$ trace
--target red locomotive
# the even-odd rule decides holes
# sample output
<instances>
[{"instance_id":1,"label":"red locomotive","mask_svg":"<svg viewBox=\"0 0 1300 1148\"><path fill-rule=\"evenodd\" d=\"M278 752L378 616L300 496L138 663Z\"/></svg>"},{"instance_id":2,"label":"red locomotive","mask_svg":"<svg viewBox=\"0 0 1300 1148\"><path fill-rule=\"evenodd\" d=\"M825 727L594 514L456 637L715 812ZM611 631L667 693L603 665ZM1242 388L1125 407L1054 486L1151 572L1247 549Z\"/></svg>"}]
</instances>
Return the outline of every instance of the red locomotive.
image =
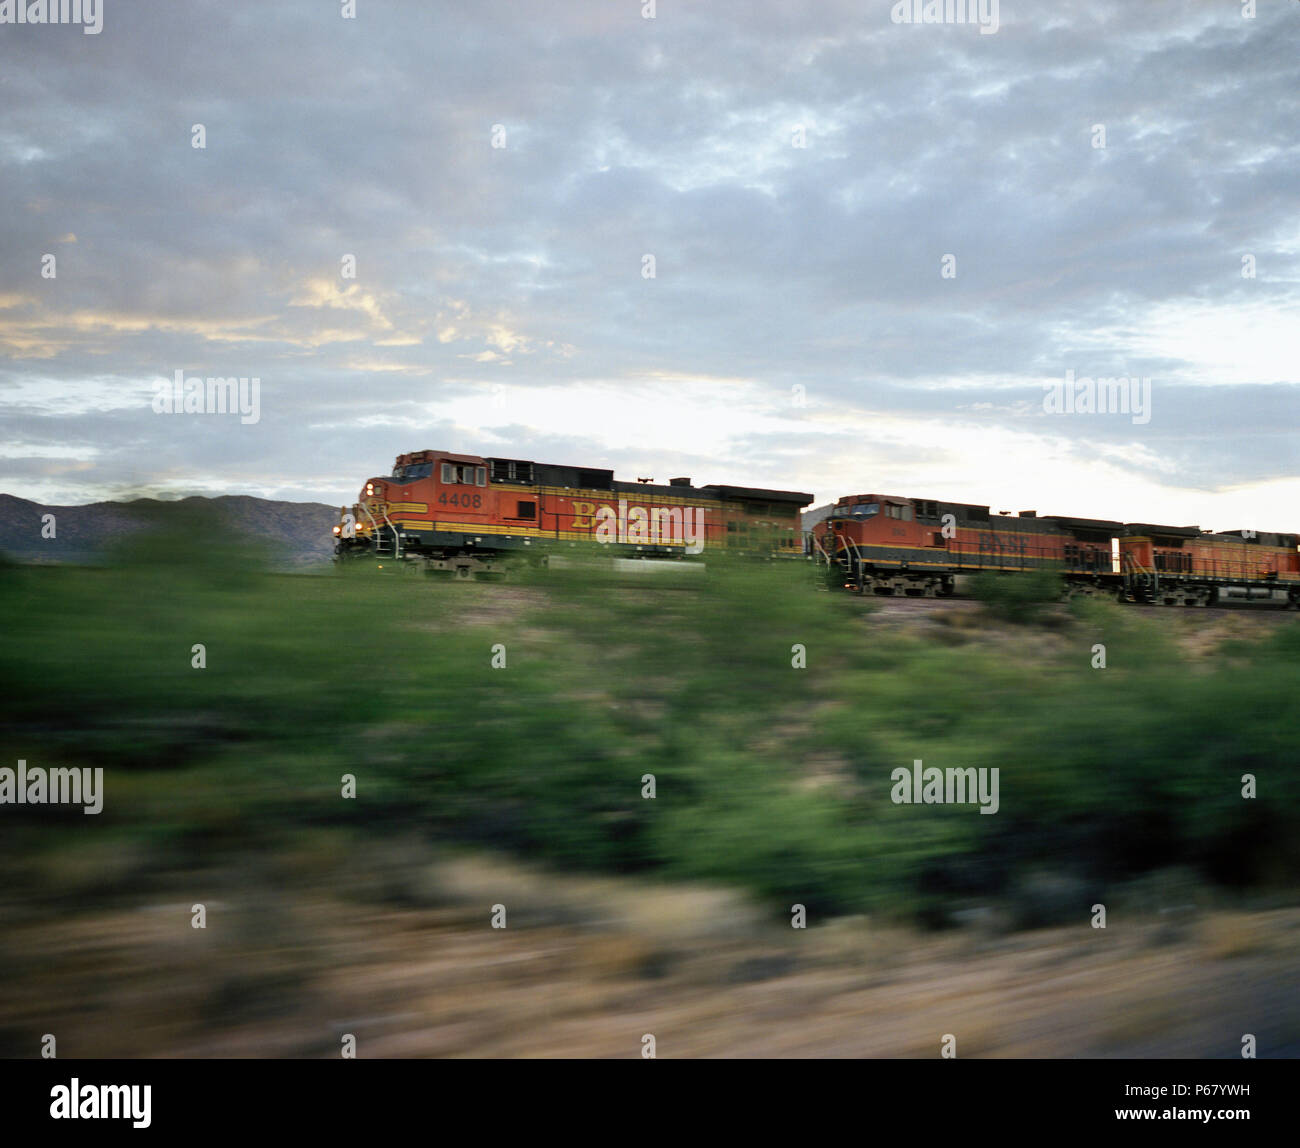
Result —
<instances>
[{"instance_id":1,"label":"red locomotive","mask_svg":"<svg viewBox=\"0 0 1300 1148\"><path fill-rule=\"evenodd\" d=\"M337 557L371 556L461 578L501 576L512 558L540 562L553 553L602 545L611 557L680 559L722 549L743 554L799 557L803 551L800 509L812 502L812 494L722 485L694 487L688 478L674 478L667 484L615 481L612 470L543 464L520 459L490 458L428 450L397 456L391 475L367 480L355 506L341 509L341 521L334 529Z\"/></svg>"},{"instance_id":2,"label":"red locomotive","mask_svg":"<svg viewBox=\"0 0 1300 1148\"><path fill-rule=\"evenodd\" d=\"M1043 569L1060 570L1072 592L1111 594L1127 601L1204 606L1226 594L1284 592L1290 605L1300 605L1300 552L1296 535L1248 531L1211 533L1192 527L1175 527L1060 516L1039 516L1035 511L993 515L986 506L882 495L845 496L813 533L812 550L848 588L861 592L929 597L952 595L956 576L987 571L1021 572Z\"/></svg>"}]
</instances>

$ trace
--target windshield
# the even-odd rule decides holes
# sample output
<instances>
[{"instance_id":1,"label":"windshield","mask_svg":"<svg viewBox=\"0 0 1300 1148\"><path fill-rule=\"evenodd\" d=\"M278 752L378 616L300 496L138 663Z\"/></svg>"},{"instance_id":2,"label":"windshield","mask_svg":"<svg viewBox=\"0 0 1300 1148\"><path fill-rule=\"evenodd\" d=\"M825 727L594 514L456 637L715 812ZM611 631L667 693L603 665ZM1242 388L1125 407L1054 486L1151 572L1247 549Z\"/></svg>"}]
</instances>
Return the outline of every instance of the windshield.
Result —
<instances>
[{"instance_id":1,"label":"windshield","mask_svg":"<svg viewBox=\"0 0 1300 1148\"><path fill-rule=\"evenodd\" d=\"M836 518L866 519L879 513L879 504L874 502L860 502L855 504L837 507L833 515Z\"/></svg>"},{"instance_id":2,"label":"windshield","mask_svg":"<svg viewBox=\"0 0 1300 1148\"><path fill-rule=\"evenodd\" d=\"M393 479L399 482L410 482L417 479L429 477L432 473L432 463L417 464L396 468L392 475Z\"/></svg>"}]
</instances>

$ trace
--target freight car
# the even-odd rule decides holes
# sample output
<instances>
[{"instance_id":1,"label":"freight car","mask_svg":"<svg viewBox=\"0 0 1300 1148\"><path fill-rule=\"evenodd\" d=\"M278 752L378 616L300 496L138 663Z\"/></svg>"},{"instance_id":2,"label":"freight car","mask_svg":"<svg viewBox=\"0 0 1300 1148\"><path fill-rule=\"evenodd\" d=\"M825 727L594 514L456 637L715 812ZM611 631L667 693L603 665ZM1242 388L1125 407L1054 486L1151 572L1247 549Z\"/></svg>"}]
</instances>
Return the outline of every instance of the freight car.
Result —
<instances>
[{"instance_id":1,"label":"freight car","mask_svg":"<svg viewBox=\"0 0 1300 1148\"><path fill-rule=\"evenodd\" d=\"M1195 527L1175 527L1063 516L1041 516L1034 512L991 514L988 506L884 495L843 496L812 535L811 549L836 583L863 593L933 597L952 595L957 577L984 571L1019 572L1049 569L1061 572L1071 594L1107 594L1129 602L1205 606L1225 595L1278 592L1293 606L1300 605L1300 550L1297 535L1249 531L1210 533Z\"/></svg>"},{"instance_id":2,"label":"freight car","mask_svg":"<svg viewBox=\"0 0 1300 1148\"><path fill-rule=\"evenodd\" d=\"M771 557L801 557L803 549L800 510L814 499L807 493L723 485L693 486L689 478L673 478L665 486L649 480L616 481L612 470L424 450L397 456L392 473L366 481L355 505L342 508L334 530L336 559L371 558L416 570L462 578L502 577L512 562L543 564L556 553L595 552L618 558L688 560L712 551Z\"/></svg>"}]
</instances>

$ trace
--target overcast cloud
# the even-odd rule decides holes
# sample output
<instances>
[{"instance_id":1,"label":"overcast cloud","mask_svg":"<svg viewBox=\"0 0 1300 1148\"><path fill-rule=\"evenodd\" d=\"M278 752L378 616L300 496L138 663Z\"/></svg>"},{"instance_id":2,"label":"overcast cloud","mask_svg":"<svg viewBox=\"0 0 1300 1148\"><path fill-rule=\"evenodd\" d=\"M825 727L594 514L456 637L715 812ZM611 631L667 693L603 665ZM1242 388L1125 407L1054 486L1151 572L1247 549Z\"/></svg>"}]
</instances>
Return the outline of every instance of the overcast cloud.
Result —
<instances>
[{"instance_id":1,"label":"overcast cloud","mask_svg":"<svg viewBox=\"0 0 1300 1148\"><path fill-rule=\"evenodd\" d=\"M103 28L0 24L0 491L62 504L140 493L234 493L343 503L402 451L431 448L615 468L621 475L809 489L818 499L878 491L1133 520L1300 530L1300 372L1300 3L1262 0L1253 19L1236 0L1158 3L1002 0L998 28L894 24L885 0L659 2L646 20L643 0L441 3L356 0L356 19L342 19L338 0L103 2ZM261 419L154 414L154 384L175 374L260 377ZM1043 383L1083 375L1151 378L1151 417L1045 413Z\"/></svg>"}]
</instances>

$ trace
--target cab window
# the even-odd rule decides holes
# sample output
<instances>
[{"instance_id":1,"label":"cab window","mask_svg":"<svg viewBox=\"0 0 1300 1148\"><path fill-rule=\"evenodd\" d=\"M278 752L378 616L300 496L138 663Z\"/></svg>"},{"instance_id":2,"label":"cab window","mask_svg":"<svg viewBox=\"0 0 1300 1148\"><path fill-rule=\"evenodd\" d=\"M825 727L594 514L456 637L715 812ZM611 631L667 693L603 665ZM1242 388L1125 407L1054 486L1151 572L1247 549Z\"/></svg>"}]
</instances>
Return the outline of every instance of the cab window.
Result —
<instances>
[{"instance_id":1,"label":"cab window","mask_svg":"<svg viewBox=\"0 0 1300 1148\"><path fill-rule=\"evenodd\" d=\"M441 480L443 484L452 484L486 486L487 482L487 468L483 466L453 464L444 462L441 466Z\"/></svg>"}]
</instances>

